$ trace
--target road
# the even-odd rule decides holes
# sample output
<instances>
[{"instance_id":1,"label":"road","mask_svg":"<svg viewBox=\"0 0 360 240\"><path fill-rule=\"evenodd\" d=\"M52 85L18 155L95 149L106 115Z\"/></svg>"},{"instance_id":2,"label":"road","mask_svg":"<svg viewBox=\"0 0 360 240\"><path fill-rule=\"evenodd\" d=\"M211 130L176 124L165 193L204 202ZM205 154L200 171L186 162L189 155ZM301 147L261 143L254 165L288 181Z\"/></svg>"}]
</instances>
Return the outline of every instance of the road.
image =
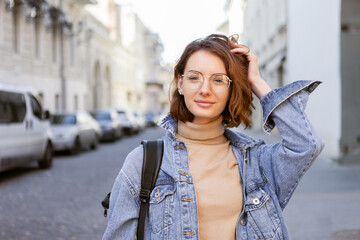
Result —
<instances>
[{"instance_id":1,"label":"road","mask_svg":"<svg viewBox=\"0 0 360 240\"><path fill-rule=\"evenodd\" d=\"M93 240L100 239L106 227L107 220L103 216L103 211L100 202L111 188L115 178L128 152L139 144L144 139L156 139L162 135L163 131L157 128L150 128L140 134L122 139L114 143L101 144L96 151L87 151L75 156L64 154L57 155L54 159L53 167L48 170L40 170L33 164L8 172L0 173L0 240ZM288 227L293 240L360 240L360 165L341 166L322 156L314 164L303 178L284 212ZM277 139L264 135L265 140L270 142ZM259 137L256 133L253 137Z\"/></svg>"},{"instance_id":2,"label":"road","mask_svg":"<svg viewBox=\"0 0 360 240\"><path fill-rule=\"evenodd\" d=\"M140 144L142 139L156 139L163 135L163 130L152 128L137 135L126 137L114 143L101 144L96 151L87 151L75 156L69 156L65 154L58 155L54 158L53 167L48 170L38 170L36 163L8 172L0 173L0 240L97 240L101 238L106 226L107 221L103 214L103 210L101 206L101 201L110 190L126 156L129 151Z\"/></svg>"}]
</instances>

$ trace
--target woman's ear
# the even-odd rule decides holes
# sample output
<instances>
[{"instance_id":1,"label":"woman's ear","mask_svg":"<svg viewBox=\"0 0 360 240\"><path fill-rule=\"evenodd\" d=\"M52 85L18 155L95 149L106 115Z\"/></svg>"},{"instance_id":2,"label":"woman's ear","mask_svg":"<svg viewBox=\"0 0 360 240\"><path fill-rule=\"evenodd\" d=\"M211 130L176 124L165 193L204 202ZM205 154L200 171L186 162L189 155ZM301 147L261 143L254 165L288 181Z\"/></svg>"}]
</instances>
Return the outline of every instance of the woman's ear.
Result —
<instances>
[{"instance_id":1,"label":"woman's ear","mask_svg":"<svg viewBox=\"0 0 360 240\"><path fill-rule=\"evenodd\" d=\"M181 75L179 73L178 78L178 80L177 87L180 94L181 96L182 94L182 88L183 80Z\"/></svg>"}]
</instances>

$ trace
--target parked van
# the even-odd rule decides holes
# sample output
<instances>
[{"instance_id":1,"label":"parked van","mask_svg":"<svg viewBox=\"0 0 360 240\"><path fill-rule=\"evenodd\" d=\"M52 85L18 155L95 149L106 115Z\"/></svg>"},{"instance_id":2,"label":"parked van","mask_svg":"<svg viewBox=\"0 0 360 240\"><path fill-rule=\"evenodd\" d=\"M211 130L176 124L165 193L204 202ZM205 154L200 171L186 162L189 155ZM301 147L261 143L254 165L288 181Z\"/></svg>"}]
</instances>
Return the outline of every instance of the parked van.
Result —
<instances>
[{"instance_id":1,"label":"parked van","mask_svg":"<svg viewBox=\"0 0 360 240\"><path fill-rule=\"evenodd\" d=\"M0 172L6 170L22 165L31 161L38 161L39 168L49 168L52 164L53 150L50 135L51 134L48 120L49 116L49 112L43 113L42 108L38 101L31 92L30 89L0 83Z\"/></svg>"}]
</instances>

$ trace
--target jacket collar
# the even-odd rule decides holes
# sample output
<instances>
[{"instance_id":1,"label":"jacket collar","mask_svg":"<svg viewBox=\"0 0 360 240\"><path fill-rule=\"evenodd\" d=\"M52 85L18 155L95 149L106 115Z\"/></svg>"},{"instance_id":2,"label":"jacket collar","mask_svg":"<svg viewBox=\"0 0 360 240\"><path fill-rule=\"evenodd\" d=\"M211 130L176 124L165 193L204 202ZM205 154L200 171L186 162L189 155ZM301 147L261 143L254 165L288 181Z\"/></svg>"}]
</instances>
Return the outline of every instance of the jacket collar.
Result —
<instances>
[{"instance_id":1,"label":"jacket collar","mask_svg":"<svg viewBox=\"0 0 360 240\"><path fill-rule=\"evenodd\" d=\"M231 144L238 148L245 149L253 147L260 144L264 143L263 139L255 140L244 134L243 133L235 132L230 129L226 128L224 134L226 138L230 140ZM171 116L169 112L164 118L159 121L158 126L166 130L167 131L167 135L174 140L176 140L177 125L177 121L175 121Z\"/></svg>"}]
</instances>

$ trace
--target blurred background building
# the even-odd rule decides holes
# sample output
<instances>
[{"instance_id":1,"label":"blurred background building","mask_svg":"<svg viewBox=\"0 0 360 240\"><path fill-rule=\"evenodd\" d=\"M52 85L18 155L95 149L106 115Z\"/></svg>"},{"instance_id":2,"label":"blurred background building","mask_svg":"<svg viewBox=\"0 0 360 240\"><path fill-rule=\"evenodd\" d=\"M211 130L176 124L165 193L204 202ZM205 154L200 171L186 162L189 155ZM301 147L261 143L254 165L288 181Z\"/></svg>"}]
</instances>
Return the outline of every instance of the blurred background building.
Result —
<instances>
[{"instance_id":1,"label":"blurred background building","mask_svg":"<svg viewBox=\"0 0 360 240\"><path fill-rule=\"evenodd\" d=\"M307 114L326 144L324 152L330 157L347 162L359 161L360 153L360 106L360 97L358 93L360 89L360 2L356 0L312 0L270 0L266 1L256 0L228 0L226 4L227 21L218 29L228 35L239 34L239 42L247 45L258 58L262 76L273 89L296 80L314 79L324 82L311 96L310 103L307 109ZM257 109L253 117L253 129L261 129L261 114L259 102L255 100Z\"/></svg>"},{"instance_id":2,"label":"blurred background building","mask_svg":"<svg viewBox=\"0 0 360 240\"><path fill-rule=\"evenodd\" d=\"M133 8L130 0L0 0L0 82L14 85L29 86L33 88L44 108L54 111L92 110L110 108L132 109L156 112L169 108L168 89L171 78L171 67L162 61L162 54L164 47L159 36L148 28L141 20ZM324 83L312 94L307 112L316 129L326 142L325 153L330 157L350 162L359 159L360 151L360 107L359 82L360 68L360 2L356 0L292 0L227 0L225 8L227 19L218 30L228 35L239 34L239 42L248 45L252 52L258 56L262 77L274 88L301 79L316 79ZM256 110L253 115L253 129L257 130L261 129L261 110L259 102L255 100Z\"/></svg>"},{"instance_id":3,"label":"blurred background building","mask_svg":"<svg viewBox=\"0 0 360 240\"><path fill-rule=\"evenodd\" d=\"M38 97L44 108L52 112L57 111L92 110L114 107L119 108L130 108L142 111L159 111L168 107L167 89L163 85L168 84L170 71L162 61L161 56L163 48L160 38L149 30L126 1L120 2L112 0L0 0L0 82L23 86L32 86L37 92Z\"/></svg>"}]
</instances>

